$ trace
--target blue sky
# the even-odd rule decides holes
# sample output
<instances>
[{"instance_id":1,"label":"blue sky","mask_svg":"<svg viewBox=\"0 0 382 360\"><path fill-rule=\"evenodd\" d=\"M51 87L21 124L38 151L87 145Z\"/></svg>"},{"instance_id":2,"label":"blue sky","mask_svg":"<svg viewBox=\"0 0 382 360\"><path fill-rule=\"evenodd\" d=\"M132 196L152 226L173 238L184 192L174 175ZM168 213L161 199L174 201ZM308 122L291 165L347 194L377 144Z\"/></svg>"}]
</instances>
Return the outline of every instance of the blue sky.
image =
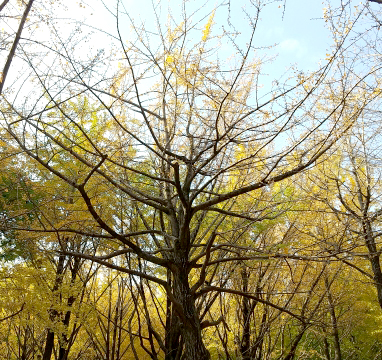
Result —
<instances>
[{"instance_id":1,"label":"blue sky","mask_svg":"<svg viewBox=\"0 0 382 360\"><path fill-rule=\"evenodd\" d=\"M322 18L322 12L323 4L319 1L315 1L293 0L294 1L287 1L285 9L281 8L277 8L277 3L266 9L261 24L261 31L269 41L273 41L279 44L276 51L280 54L276 64L287 66L292 63L298 64L300 68L307 69L314 67L320 59L325 58L327 50L332 43L329 32L325 27ZM284 11L284 16L281 15Z\"/></svg>"},{"instance_id":2,"label":"blue sky","mask_svg":"<svg viewBox=\"0 0 382 360\"><path fill-rule=\"evenodd\" d=\"M287 72L292 65L304 72L317 70L319 61L324 59L332 42L328 31L322 18L324 4L320 1L294 0L286 0L285 5L283 0L263 0L269 3L262 9L254 41L254 48L251 55L257 58L270 58L274 60L263 65L260 83L265 85L265 89ZM53 12L54 17L59 17L57 28L61 29L62 40L71 35L71 30L77 25L70 20L81 20L94 27L116 35L116 23L115 18L111 12L115 11L117 0L103 0L110 8L110 13L101 0L86 0L86 2L69 0L64 2L59 2L49 9ZM147 28L156 31L153 9L153 3L161 7L163 27L167 26L169 12L179 23L181 19L181 0L121 0L128 14L137 24L144 23ZM237 39L244 49L249 39L250 29L245 11L250 16L254 16L256 10L251 4L251 0L231 0L231 21L241 34ZM187 14L193 14L193 21L198 22L199 36L212 11L220 3L227 3L229 0L186 0ZM74 55L79 58L91 58L91 53L100 48L105 48L106 52L110 54L110 39L97 33L90 42L83 41L75 50ZM227 6L222 6L217 8L213 31L217 33L221 32L222 28L228 29ZM43 25L38 30L34 30L32 37L40 41L50 42L50 34ZM128 21L122 21L121 26L125 40L134 39L131 35L131 26ZM232 55L232 47L223 42L219 51L220 58L227 58ZM22 64L15 60L13 70L21 68ZM121 57L121 49L116 47L116 51ZM260 49L265 46L274 46L270 49ZM8 83L12 82L9 76Z\"/></svg>"},{"instance_id":3,"label":"blue sky","mask_svg":"<svg viewBox=\"0 0 382 360\"><path fill-rule=\"evenodd\" d=\"M285 6L283 1L276 1L264 7L260 15L261 19L259 23L255 45L260 46L278 44L272 53L278 53L280 58L277 62L277 66L287 66L291 64L297 64L303 68L307 69L315 65L321 59L325 58L326 51L331 44L330 33L325 27L322 18L324 4L320 1L292 0L287 0ZM151 0L125 0L123 2L131 17L138 21L142 21L148 26L154 24L154 20ZM83 10L91 24L110 30L116 27L113 18L105 9L100 2L91 1L91 11L88 7ZM231 19L236 28L244 32L248 30L247 21L243 9L253 14L254 12L249 0L231 0ZM216 5L216 1L209 2L197 0L186 1L187 10L193 11L202 8L195 18L199 18L203 15L207 16ZM159 2L162 9L164 22L167 22L166 15L168 8L175 18L180 12L180 0L172 0ZM226 11L228 7L223 7L217 11L215 19L215 27L218 28L227 23ZM108 6L114 2L107 2ZM245 41L245 34L242 39ZM93 15L89 16L90 11Z\"/></svg>"},{"instance_id":4,"label":"blue sky","mask_svg":"<svg viewBox=\"0 0 382 360\"><path fill-rule=\"evenodd\" d=\"M256 57L273 57L273 61L263 66L263 82L271 81L280 77L293 65L304 72L317 69L319 61L325 58L332 41L328 30L322 18L324 5L321 1L287 0L284 7L284 1L268 1L270 3L262 9L254 42L254 46L258 48L265 46L275 45L272 49L256 50ZM87 22L111 32L115 32L115 18L106 10L102 2L92 0L85 8L80 8L77 3L68 9L73 15L73 7L77 15L81 13L87 17ZM155 19L152 9L152 3L158 4L157 0L121 0L130 17L134 19L136 23L144 23L146 27L155 31ZM250 15L254 15L254 9L249 0L231 0L231 20L237 30L241 32L239 40L243 45L248 41L249 33L248 20L244 11ZM201 28L206 22L209 15L219 2L215 1L187 0L186 5L188 14L197 11L193 17L194 21L202 19L200 24ZM181 0L161 0L159 4L162 10L162 19L165 26L168 21L168 13L171 13L174 18L178 18L181 12ZM219 31L223 26L227 29L227 6L223 6L216 11L214 30ZM123 22L121 26L126 38L129 38L130 26ZM115 1L106 1L107 6L115 7ZM220 51L224 54L224 43Z\"/></svg>"}]
</instances>

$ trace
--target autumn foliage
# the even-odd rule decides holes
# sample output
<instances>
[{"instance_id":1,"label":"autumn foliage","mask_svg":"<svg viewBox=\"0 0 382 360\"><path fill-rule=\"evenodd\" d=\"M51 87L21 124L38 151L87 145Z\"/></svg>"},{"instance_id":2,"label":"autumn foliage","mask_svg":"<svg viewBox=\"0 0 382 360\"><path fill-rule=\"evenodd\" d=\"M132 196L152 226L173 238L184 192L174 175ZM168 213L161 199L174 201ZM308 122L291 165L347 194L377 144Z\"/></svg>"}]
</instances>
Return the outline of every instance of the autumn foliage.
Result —
<instances>
[{"instance_id":1,"label":"autumn foliage","mask_svg":"<svg viewBox=\"0 0 382 360\"><path fill-rule=\"evenodd\" d=\"M381 95L379 49L380 8L365 2L359 6L348 0L338 7L330 2L323 8L322 22L333 38L330 46L314 69L292 67L283 75L268 75L273 45L258 46L262 15L272 8L280 21L289 3L250 0L245 8L231 2L206 3L198 9L184 0L179 11L153 2L148 23L135 21L124 2L118 1L102 10L112 15L112 23L94 25L76 17L73 11L98 11L97 5L44 1L4 1L0 5L0 15L7 25L2 31L0 94L0 359L116 360L137 359L194 360L223 359L263 360L320 359L378 359L381 355L382 272L380 262L381 176L379 100ZM62 27L65 10L74 16ZM236 22L239 13L246 23Z\"/></svg>"}]
</instances>

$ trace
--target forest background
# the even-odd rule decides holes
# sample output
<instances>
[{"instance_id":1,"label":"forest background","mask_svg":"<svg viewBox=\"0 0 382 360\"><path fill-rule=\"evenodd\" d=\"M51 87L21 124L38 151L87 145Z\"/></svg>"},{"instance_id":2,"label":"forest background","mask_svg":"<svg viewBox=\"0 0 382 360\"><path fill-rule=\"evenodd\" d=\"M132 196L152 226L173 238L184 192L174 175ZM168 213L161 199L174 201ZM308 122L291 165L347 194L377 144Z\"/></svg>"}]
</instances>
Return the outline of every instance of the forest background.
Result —
<instances>
[{"instance_id":1,"label":"forest background","mask_svg":"<svg viewBox=\"0 0 382 360\"><path fill-rule=\"evenodd\" d=\"M381 190L381 36L382 6L380 0L314 2L265 0L221 1L158 1L68 2L41 0L3 0L0 4L0 169L0 358L9 360L130 359L202 360L207 359L280 360L303 359L382 359L382 349Z\"/></svg>"}]
</instances>

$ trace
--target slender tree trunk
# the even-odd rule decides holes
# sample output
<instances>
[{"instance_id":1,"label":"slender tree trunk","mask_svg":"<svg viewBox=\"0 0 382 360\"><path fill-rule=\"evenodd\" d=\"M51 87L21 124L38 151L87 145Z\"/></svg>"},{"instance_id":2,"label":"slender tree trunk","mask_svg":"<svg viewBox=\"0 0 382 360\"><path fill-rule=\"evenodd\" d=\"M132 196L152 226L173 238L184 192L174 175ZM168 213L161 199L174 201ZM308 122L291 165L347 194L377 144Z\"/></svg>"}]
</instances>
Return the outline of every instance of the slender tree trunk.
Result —
<instances>
[{"instance_id":1,"label":"slender tree trunk","mask_svg":"<svg viewBox=\"0 0 382 360\"><path fill-rule=\"evenodd\" d=\"M110 346L111 342L110 337L111 333L112 309L111 311L112 295L112 283L109 288L108 310L107 321L107 323L105 345L106 352L105 356L105 360L113 360L111 359L110 358ZM111 275L111 272L109 272L109 278L108 280L110 284Z\"/></svg>"},{"instance_id":2,"label":"slender tree trunk","mask_svg":"<svg viewBox=\"0 0 382 360\"><path fill-rule=\"evenodd\" d=\"M329 311L330 313L333 330L334 344L334 360L341 360L342 358L340 345L339 334L337 319L335 312L335 308L334 303L331 292L330 291L330 287L329 282L327 278L325 278L325 283L327 290L327 294L329 305Z\"/></svg>"},{"instance_id":3,"label":"slender tree trunk","mask_svg":"<svg viewBox=\"0 0 382 360\"><path fill-rule=\"evenodd\" d=\"M67 360L69 352L69 342L67 332L69 326L71 315L71 310L69 310L65 313L63 324L65 329L65 333L61 334L61 339L60 344L59 355L58 360ZM73 267L71 270L71 285L73 286L75 283L76 277L78 273L80 265L80 260L82 259L78 258L74 258L74 262ZM67 304L68 308L71 309L76 299L76 296L72 295L68 298Z\"/></svg>"},{"instance_id":4,"label":"slender tree trunk","mask_svg":"<svg viewBox=\"0 0 382 360\"><path fill-rule=\"evenodd\" d=\"M299 334L297 335L293 341L290 349L288 353L283 359L284 360L293 360L295 357L298 345L302 338L307 328L305 325L301 330Z\"/></svg>"},{"instance_id":5,"label":"slender tree trunk","mask_svg":"<svg viewBox=\"0 0 382 360\"><path fill-rule=\"evenodd\" d=\"M252 358L251 356L250 360L254 359L258 360L262 360L263 358L263 346L264 340L267 330L267 312L268 314L267 308L264 308L264 311L262 317L259 333L252 350L251 352L252 354Z\"/></svg>"},{"instance_id":6,"label":"slender tree trunk","mask_svg":"<svg viewBox=\"0 0 382 360\"><path fill-rule=\"evenodd\" d=\"M24 12L19 24L18 30L15 36L12 47L8 54L7 60L1 72L0 81L0 94L2 94L3 89L6 78L12 62L15 56L15 53L18 46L21 35L28 17L28 15L32 7L34 0L29 0L29 1L26 5ZM2 2L0 11L3 9L7 2Z\"/></svg>"},{"instance_id":7,"label":"slender tree trunk","mask_svg":"<svg viewBox=\"0 0 382 360\"><path fill-rule=\"evenodd\" d=\"M124 311L125 289L125 285L122 279L120 283L121 288L121 292L120 305L118 313L118 318L116 324L117 325L118 323L118 341L116 353L116 360L120 360L121 356L120 356L122 344L122 331L123 323Z\"/></svg>"},{"instance_id":8,"label":"slender tree trunk","mask_svg":"<svg viewBox=\"0 0 382 360\"><path fill-rule=\"evenodd\" d=\"M67 360L68 356L69 350L68 346L69 344L68 338L66 333L65 333L61 335L63 336L62 337L60 345L59 354L58 360ZM68 328L70 320L71 315L71 311L70 310L66 312L65 317L63 323L66 329ZM68 306L71 307L76 299L74 297L70 297L68 300Z\"/></svg>"},{"instance_id":9,"label":"slender tree trunk","mask_svg":"<svg viewBox=\"0 0 382 360\"><path fill-rule=\"evenodd\" d=\"M243 297L242 300L243 330L243 334L242 336L240 349L243 360L251 360L251 337L250 328L251 306L250 301L247 297ZM246 268L241 269L242 287L242 291L247 294L248 291L249 275Z\"/></svg>"},{"instance_id":10,"label":"slender tree trunk","mask_svg":"<svg viewBox=\"0 0 382 360\"><path fill-rule=\"evenodd\" d=\"M60 253L57 266L55 283L52 289L53 293L57 291L60 285L62 284L63 278L65 260L66 256ZM42 360L50 360L54 346L54 338L55 334L52 329L48 328L44 352ZM58 315L57 311L51 308L50 313L50 320L54 321Z\"/></svg>"},{"instance_id":11,"label":"slender tree trunk","mask_svg":"<svg viewBox=\"0 0 382 360\"><path fill-rule=\"evenodd\" d=\"M121 285L119 279L118 282L118 295L117 295L115 311L114 318L114 325L112 335L112 339L111 360L115 360L115 356L117 343L117 330L119 313L119 309L121 305Z\"/></svg>"},{"instance_id":12,"label":"slender tree trunk","mask_svg":"<svg viewBox=\"0 0 382 360\"><path fill-rule=\"evenodd\" d=\"M370 187L370 182L369 173L367 176L368 181L366 189L366 193L363 192L362 188L362 183L359 178L357 170L356 160L354 155L349 156L353 166L353 173L358 189L357 188L358 201L362 214L358 219L362 227L364 237L366 246L368 250L369 255L369 259L374 277L375 285L377 292L378 301L381 308L382 308L382 273L380 263L380 255L377 250L376 242L374 237L372 224L369 217L370 204L371 200Z\"/></svg>"},{"instance_id":13,"label":"slender tree trunk","mask_svg":"<svg viewBox=\"0 0 382 360\"><path fill-rule=\"evenodd\" d=\"M267 313L267 308L264 308L264 312L262 318L259 331L260 332L254 342L251 335L251 317L258 303L258 300L251 300L244 296L242 300L243 328L243 332L240 349L243 360L247 360L262 359L262 352L264 337L266 333ZM245 294L249 292L250 276L249 270L244 266L241 272L242 284L242 290ZM261 293L262 287L262 281L267 271L269 264L259 272L259 276L257 280L255 293L258 298L262 297Z\"/></svg>"},{"instance_id":14,"label":"slender tree trunk","mask_svg":"<svg viewBox=\"0 0 382 360\"><path fill-rule=\"evenodd\" d=\"M326 336L324 338L324 352L326 360L331 360L330 353L330 348L329 343Z\"/></svg>"},{"instance_id":15,"label":"slender tree trunk","mask_svg":"<svg viewBox=\"0 0 382 360\"><path fill-rule=\"evenodd\" d=\"M375 285L377 292L378 301L381 308L382 308L382 273L380 263L380 256L377 250L376 244L373 236L371 223L367 220L362 222L362 224L366 245L368 249L369 255L369 259L374 277Z\"/></svg>"},{"instance_id":16,"label":"slender tree trunk","mask_svg":"<svg viewBox=\"0 0 382 360\"><path fill-rule=\"evenodd\" d=\"M25 326L24 331L24 340L22 346L21 360L27 360L27 349L29 333L29 326Z\"/></svg>"},{"instance_id":17,"label":"slender tree trunk","mask_svg":"<svg viewBox=\"0 0 382 360\"><path fill-rule=\"evenodd\" d=\"M136 307L134 307L134 308L130 315L128 322L128 331L130 339L130 343L134 357L135 360L139 360L139 359L134 343L134 337L132 329L132 322L134 318L134 315L136 311Z\"/></svg>"}]
</instances>

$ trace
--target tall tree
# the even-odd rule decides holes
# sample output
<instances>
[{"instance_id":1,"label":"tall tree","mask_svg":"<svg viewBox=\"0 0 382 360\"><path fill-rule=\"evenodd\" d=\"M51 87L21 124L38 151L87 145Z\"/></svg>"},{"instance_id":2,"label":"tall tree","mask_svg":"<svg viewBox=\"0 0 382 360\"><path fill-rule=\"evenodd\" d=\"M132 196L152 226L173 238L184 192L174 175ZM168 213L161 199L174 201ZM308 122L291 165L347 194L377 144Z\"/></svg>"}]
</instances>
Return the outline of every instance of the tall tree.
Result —
<instances>
[{"instance_id":1,"label":"tall tree","mask_svg":"<svg viewBox=\"0 0 382 360\"><path fill-rule=\"evenodd\" d=\"M84 53L77 51L89 39L75 29L66 42L55 22L47 22L45 30L51 37L50 45L35 43L44 58L23 55L30 72L20 74L30 94L8 95L2 104L3 124L16 145L42 168L38 176L57 177L66 188L71 201L71 214L80 214L77 222L72 216L58 225L48 221L49 216L40 216L38 230L55 233L76 233L97 239L106 246L92 254L62 250L61 254L84 258L157 284L165 291L169 301L169 318L178 330L166 359L204 360L211 358L202 338L202 330L215 322L201 322L198 300L205 294L230 292L251 298L294 316L301 321L301 331L286 358L292 357L311 315L297 315L287 306L279 306L241 290L232 289L229 282L212 284L206 280L219 264L271 255L255 246L254 238L243 252L238 243L232 243L226 228L229 219L239 219L235 226L246 227L276 217L280 209L260 200L278 183L310 168L345 134L363 110L378 94L367 89L366 80L376 69L343 83L342 52L348 33L338 34L332 53L316 71L267 82L269 91L261 91L262 63L255 53L256 31L265 2L251 0L251 8L245 14L248 20L247 39L238 38L228 12L228 30L214 30L214 22L223 17L224 3L206 12L206 7L187 16L187 1L182 2L181 22L170 16L168 25L162 26L163 15L158 7L152 8L157 25L156 33L132 22L135 38L126 33L124 25L131 20L122 2L117 1L115 9L109 8L115 19L115 35L103 39L116 46L110 55L101 48ZM135 266L129 267L119 259L129 253ZM230 48L225 55L216 55L223 43ZM332 93L331 103L324 107L320 100ZM59 203L63 199L53 195L51 201ZM85 106L84 93L88 102L96 106ZM98 42L106 34L98 33Z\"/></svg>"}]
</instances>

